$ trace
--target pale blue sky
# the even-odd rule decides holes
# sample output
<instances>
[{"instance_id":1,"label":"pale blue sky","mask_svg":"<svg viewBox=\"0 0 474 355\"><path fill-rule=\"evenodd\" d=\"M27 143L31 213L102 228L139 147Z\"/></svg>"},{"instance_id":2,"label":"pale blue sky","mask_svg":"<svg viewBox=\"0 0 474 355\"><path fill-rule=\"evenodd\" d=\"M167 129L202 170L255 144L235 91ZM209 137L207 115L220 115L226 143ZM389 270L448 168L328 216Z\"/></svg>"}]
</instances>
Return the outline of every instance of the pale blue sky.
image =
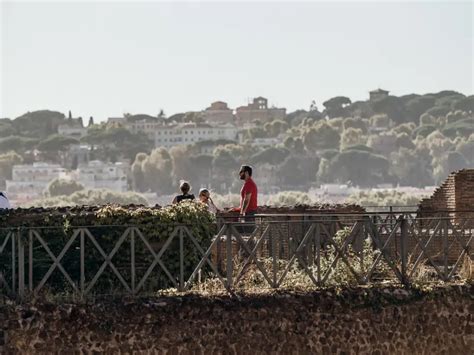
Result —
<instances>
[{"instance_id":1,"label":"pale blue sky","mask_svg":"<svg viewBox=\"0 0 474 355\"><path fill-rule=\"evenodd\" d=\"M211 101L224 100L233 108L246 103L249 97L264 95L273 104L290 109L307 108L314 98L321 109L324 100L337 95L349 96L353 101L367 98L369 90L379 87L389 90L395 95L432 92L447 89L457 90L467 94L473 94L473 2L400 2L386 3L364 2L224 2L143 2L105 2L49 3L2 2L1 7L1 88L0 117L14 118L27 111L49 109L66 112L70 109L75 115L103 120L111 116L121 116L123 112L157 114L162 107L167 114L206 108Z\"/></svg>"}]
</instances>

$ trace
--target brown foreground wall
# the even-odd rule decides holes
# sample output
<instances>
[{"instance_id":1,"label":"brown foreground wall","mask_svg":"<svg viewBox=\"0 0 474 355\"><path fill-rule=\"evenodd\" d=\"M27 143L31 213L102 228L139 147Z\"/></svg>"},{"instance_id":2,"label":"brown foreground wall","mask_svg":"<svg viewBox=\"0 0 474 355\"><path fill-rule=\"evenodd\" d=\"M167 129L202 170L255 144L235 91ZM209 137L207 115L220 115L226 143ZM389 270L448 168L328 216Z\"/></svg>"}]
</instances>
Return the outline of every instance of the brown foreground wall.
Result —
<instances>
[{"instance_id":1,"label":"brown foreground wall","mask_svg":"<svg viewBox=\"0 0 474 355\"><path fill-rule=\"evenodd\" d=\"M17 305L6 303L0 305L0 351L5 353L62 352L60 353L103 351L110 353L203 353L207 354L228 353L248 354L269 353L297 353L340 354L359 353L382 354L388 353L407 354L472 354L474 347L474 285L469 285L440 287L426 292L393 288L347 290L340 292L328 291L300 294L279 294L260 296L244 296L240 301L226 297L202 297L192 296L102 301L91 304L35 304Z\"/></svg>"}]
</instances>

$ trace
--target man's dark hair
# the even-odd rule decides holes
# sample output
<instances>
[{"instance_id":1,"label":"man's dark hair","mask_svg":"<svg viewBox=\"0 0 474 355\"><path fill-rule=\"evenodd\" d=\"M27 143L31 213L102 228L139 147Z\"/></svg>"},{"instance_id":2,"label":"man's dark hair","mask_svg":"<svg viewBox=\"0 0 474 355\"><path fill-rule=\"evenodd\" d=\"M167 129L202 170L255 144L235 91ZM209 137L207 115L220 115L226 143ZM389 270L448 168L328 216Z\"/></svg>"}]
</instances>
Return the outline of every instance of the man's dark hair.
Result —
<instances>
[{"instance_id":1,"label":"man's dark hair","mask_svg":"<svg viewBox=\"0 0 474 355\"><path fill-rule=\"evenodd\" d=\"M252 176L252 170L253 170L251 166L247 165L242 165L240 169L240 171L247 172L248 172L249 176Z\"/></svg>"}]
</instances>

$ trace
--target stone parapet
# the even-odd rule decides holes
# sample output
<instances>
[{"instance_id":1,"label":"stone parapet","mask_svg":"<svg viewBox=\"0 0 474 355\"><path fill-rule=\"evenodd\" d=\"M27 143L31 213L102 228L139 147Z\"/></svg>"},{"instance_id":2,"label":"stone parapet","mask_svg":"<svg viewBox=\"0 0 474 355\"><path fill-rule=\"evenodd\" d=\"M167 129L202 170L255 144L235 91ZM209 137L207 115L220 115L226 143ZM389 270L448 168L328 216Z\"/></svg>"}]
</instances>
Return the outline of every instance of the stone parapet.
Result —
<instances>
[{"instance_id":1,"label":"stone parapet","mask_svg":"<svg viewBox=\"0 0 474 355\"><path fill-rule=\"evenodd\" d=\"M11 303L0 303L0 317L4 331L3 353L109 353L204 354L220 353L225 354L304 353L325 354L360 353L383 354L471 354L474 347L474 320L473 285L446 285L426 291L404 289L392 287L325 290L308 293L275 293L263 295L242 295L240 300L226 296L203 297L198 295L189 295L154 298L97 300L91 304L48 303L39 300L33 304L16 305Z\"/></svg>"}]
</instances>

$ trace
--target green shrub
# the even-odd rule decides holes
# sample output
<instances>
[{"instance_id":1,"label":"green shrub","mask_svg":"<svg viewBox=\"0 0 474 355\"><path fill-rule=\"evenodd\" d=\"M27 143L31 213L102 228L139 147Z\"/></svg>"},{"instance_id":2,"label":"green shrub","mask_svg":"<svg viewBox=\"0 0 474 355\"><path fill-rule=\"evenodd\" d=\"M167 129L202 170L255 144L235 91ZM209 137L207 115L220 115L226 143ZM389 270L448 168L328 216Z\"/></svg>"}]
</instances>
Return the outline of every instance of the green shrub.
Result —
<instances>
[{"instance_id":1,"label":"green shrub","mask_svg":"<svg viewBox=\"0 0 474 355\"><path fill-rule=\"evenodd\" d=\"M155 253L159 253L172 233L176 234L161 257L161 261L166 267L174 280L178 282L180 274L180 232L175 233L177 227L186 228L194 237L203 250L207 250L216 231L215 218L209 213L204 205L190 201L163 208L155 208L116 206L109 205L95 208L78 208L13 210L0 216L1 226L11 226L0 230L0 246L9 230L19 233L26 244L30 230L36 230L47 244L53 254L57 257L74 233L75 227L84 226L93 236L106 255L110 254L117 242L130 226L136 226L151 246ZM131 281L131 230L113 257L112 262L129 285ZM104 257L86 234L85 241L85 266L86 288L104 262ZM154 258L147 246L141 239L138 232L134 231L136 270L136 285L141 280ZM33 246L33 278L35 286L39 283L53 262L39 241L35 239ZM80 278L80 237L77 237L60 261L66 271L77 284ZM92 293L122 293L125 289L110 266L106 266L102 275L91 290ZM186 281L202 257L183 228L183 276ZM155 291L159 289L176 286L157 264L141 291ZM44 291L65 292L72 289L60 271L56 269L46 284ZM6 266L5 275L11 275L11 249L7 248L0 256L0 265Z\"/></svg>"}]
</instances>

